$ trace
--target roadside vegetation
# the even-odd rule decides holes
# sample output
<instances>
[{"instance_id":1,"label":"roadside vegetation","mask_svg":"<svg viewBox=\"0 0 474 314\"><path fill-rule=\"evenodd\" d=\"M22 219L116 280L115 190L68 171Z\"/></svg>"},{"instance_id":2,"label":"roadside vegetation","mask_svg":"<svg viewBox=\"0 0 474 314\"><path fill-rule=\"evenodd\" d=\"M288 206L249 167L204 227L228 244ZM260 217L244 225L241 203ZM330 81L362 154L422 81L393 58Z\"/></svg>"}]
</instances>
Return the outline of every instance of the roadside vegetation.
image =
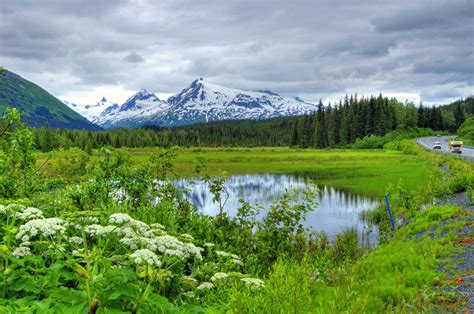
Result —
<instances>
[{"instance_id":1,"label":"roadside vegetation","mask_svg":"<svg viewBox=\"0 0 474 314\"><path fill-rule=\"evenodd\" d=\"M467 118L464 122L459 128L457 133L460 138L464 143L466 145L474 146L474 116Z\"/></svg>"},{"instance_id":2,"label":"roadside vegetation","mask_svg":"<svg viewBox=\"0 0 474 314\"><path fill-rule=\"evenodd\" d=\"M331 313L344 312L415 312L437 310L454 310L464 302L457 294L444 290L456 284L448 274L438 270L441 266L456 275L461 275L448 257L461 249L456 228L463 227L463 221L442 226L433 237L421 234L446 219L473 215L458 205L430 206L419 212L420 206L463 192L472 197L474 170L472 164L423 151L410 139L395 139L377 150L291 150L286 148L244 149L124 149L103 148L89 153L77 150L38 154L35 149L34 131L22 124L16 110L9 110L5 117L4 128L0 128L0 218L2 222L0 252L0 304L5 312L82 313L217 312ZM332 241L323 233L311 233L299 224L308 211L318 207L314 200L315 187L308 187L301 202L295 202L296 196L291 190L274 202L262 220L256 218L261 209L242 200L237 216L231 217L225 212L225 188L222 171L229 173L260 172L313 172L316 180L380 198L388 192L397 224L411 222L392 232L383 206L365 215L380 228L379 246L372 249L362 245L355 229L347 229ZM221 213L213 217L202 215L171 182L179 175L199 176L210 183L215 202L221 206Z\"/></svg>"}]
</instances>

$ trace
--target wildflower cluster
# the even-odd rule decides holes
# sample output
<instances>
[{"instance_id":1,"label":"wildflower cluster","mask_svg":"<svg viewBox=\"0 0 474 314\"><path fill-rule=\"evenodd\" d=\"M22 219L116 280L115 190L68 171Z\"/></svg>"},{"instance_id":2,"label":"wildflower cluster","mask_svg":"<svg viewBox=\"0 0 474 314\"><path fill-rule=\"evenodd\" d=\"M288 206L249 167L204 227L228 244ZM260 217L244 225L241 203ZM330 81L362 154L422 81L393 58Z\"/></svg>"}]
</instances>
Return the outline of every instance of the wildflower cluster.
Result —
<instances>
[{"instance_id":1,"label":"wildflower cluster","mask_svg":"<svg viewBox=\"0 0 474 314\"><path fill-rule=\"evenodd\" d=\"M26 207L22 205L18 204L9 204L11 205L3 206L5 205L0 205L0 214L11 216L15 216L18 219L22 221L26 221L36 219L40 219L44 218L43 213L42 211L36 208L30 207Z\"/></svg>"},{"instance_id":2,"label":"wildflower cluster","mask_svg":"<svg viewBox=\"0 0 474 314\"><path fill-rule=\"evenodd\" d=\"M17 213L18 220L19 219L25 221L27 221L35 219L42 219L44 218L43 213L42 211L36 208L30 207L26 208L25 208Z\"/></svg>"},{"instance_id":3,"label":"wildflower cluster","mask_svg":"<svg viewBox=\"0 0 474 314\"><path fill-rule=\"evenodd\" d=\"M31 220L24 224L20 226L20 229L16 236L17 239L21 239L22 242L27 242L38 237L57 237L64 236L68 223L62 219L58 218L45 218L43 219L37 219Z\"/></svg>"},{"instance_id":4,"label":"wildflower cluster","mask_svg":"<svg viewBox=\"0 0 474 314\"><path fill-rule=\"evenodd\" d=\"M219 256L226 258L229 258L234 264L239 265L243 265L242 261L241 261L240 257L235 254L230 253L222 251L216 251L215 253Z\"/></svg>"},{"instance_id":5,"label":"wildflower cluster","mask_svg":"<svg viewBox=\"0 0 474 314\"><path fill-rule=\"evenodd\" d=\"M148 248L154 251L158 250L160 252L169 256L174 256L180 259L186 259L191 257L195 257L196 259L201 260L202 258L201 251L202 249L198 247L191 243L185 243L181 241L174 237L167 235L156 237L150 240L148 244Z\"/></svg>"},{"instance_id":6,"label":"wildflower cluster","mask_svg":"<svg viewBox=\"0 0 474 314\"><path fill-rule=\"evenodd\" d=\"M172 284L172 277L181 278L180 282L183 286L182 294L189 298L193 298L196 291L203 293L212 293L216 286L223 287L222 283L230 283L233 277L224 272L222 261L229 261L237 265L242 265L240 258L234 254L222 251L214 251L215 243L205 243L206 250L194 244L194 236L186 233L175 236L167 234L164 226L157 223L150 225L135 219L124 213L111 214L107 219L108 225L102 225L97 217L46 218L40 209L18 205L0 206L0 213L18 218L13 223L21 223L16 234L17 245L10 254L18 259L34 254L44 258L55 258L51 251L60 251L64 254L69 254L81 264L86 253L86 247L90 251L97 247L101 251L107 246L111 268L125 269L129 267L135 270L139 271L136 266L143 266L159 268L159 273L166 283ZM263 281L252 278L245 278L241 280L252 289L264 287ZM205 282L195 278L207 278ZM177 264L182 264L176 268L172 267Z\"/></svg>"},{"instance_id":7,"label":"wildflower cluster","mask_svg":"<svg viewBox=\"0 0 474 314\"><path fill-rule=\"evenodd\" d=\"M241 281L245 283L245 285L249 287L253 290L257 290L265 287L264 281L260 280L262 279L252 278L242 278Z\"/></svg>"},{"instance_id":8,"label":"wildflower cluster","mask_svg":"<svg viewBox=\"0 0 474 314\"><path fill-rule=\"evenodd\" d=\"M196 288L199 290L209 290L214 288L215 287L213 283L209 282L204 282Z\"/></svg>"},{"instance_id":9,"label":"wildflower cluster","mask_svg":"<svg viewBox=\"0 0 474 314\"><path fill-rule=\"evenodd\" d=\"M161 262L158 257L155 253L147 249L140 249L131 254L130 257L134 262L135 263L139 265L146 264L151 266L155 266L160 267L162 263Z\"/></svg>"},{"instance_id":10,"label":"wildflower cluster","mask_svg":"<svg viewBox=\"0 0 474 314\"><path fill-rule=\"evenodd\" d=\"M216 273L209 279L213 282L220 281L228 278L230 276L227 273L219 272Z\"/></svg>"},{"instance_id":11,"label":"wildflower cluster","mask_svg":"<svg viewBox=\"0 0 474 314\"><path fill-rule=\"evenodd\" d=\"M31 254L31 249L29 247L23 246L21 246L17 248L11 254L17 258L21 258Z\"/></svg>"}]
</instances>

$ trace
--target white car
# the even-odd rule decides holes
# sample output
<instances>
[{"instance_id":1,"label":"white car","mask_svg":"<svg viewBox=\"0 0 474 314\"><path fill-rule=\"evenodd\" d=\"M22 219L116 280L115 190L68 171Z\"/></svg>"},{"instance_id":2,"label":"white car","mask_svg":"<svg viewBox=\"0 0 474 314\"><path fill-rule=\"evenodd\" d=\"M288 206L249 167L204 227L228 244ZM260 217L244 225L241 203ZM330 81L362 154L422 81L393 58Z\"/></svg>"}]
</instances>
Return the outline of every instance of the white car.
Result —
<instances>
[{"instance_id":1,"label":"white car","mask_svg":"<svg viewBox=\"0 0 474 314\"><path fill-rule=\"evenodd\" d=\"M442 147L440 142L434 142L433 147L434 150L439 149L443 148Z\"/></svg>"}]
</instances>

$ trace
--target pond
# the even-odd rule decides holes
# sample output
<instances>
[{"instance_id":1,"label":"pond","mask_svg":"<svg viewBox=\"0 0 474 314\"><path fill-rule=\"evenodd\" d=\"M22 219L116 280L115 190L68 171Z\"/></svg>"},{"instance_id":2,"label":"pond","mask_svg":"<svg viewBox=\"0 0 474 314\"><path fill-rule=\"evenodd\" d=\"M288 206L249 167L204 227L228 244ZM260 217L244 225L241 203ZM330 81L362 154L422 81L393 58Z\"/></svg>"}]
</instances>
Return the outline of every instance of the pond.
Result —
<instances>
[{"instance_id":1,"label":"pond","mask_svg":"<svg viewBox=\"0 0 474 314\"><path fill-rule=\"evenodd\" d=\"M335 235L348 228L355 227L362 233L367 234L371 243L375 243L377 235L375 228L371 227L358 216L361 211L371 209L377 206L378 201L359 195L353 194L328 186L319 186L320 191L315 200L320 205L308 213L303 225L310 228L314 231L324 231L333 239ZM259 204L266 209L288 189L304 190L310 182L310 177L287 174L247 174L229 176L224 185L230 194L224 210L231 216L235 216L240 205L239 200L243 199L253 205ZM186 198L205 214L215 216L219 211L219 204L213 202L208 185L203 181L187 179L181 179L174 182L178 187L187 190ZM259 218L263 217L263 213Z\"/></svg>"}]
</instances>

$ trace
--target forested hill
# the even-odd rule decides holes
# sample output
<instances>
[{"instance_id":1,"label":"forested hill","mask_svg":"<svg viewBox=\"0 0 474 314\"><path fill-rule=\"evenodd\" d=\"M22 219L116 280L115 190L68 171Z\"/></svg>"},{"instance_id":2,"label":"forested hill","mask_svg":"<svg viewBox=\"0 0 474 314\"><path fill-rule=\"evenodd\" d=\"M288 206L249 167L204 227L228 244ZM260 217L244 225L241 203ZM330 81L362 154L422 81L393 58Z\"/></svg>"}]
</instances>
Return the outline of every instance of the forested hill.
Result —
<instances>
[{"instance_id":1,"label":"forested hill","mask_svg":"<svg viewBox=\"0 0 474 314\"><path fill-rule=\"evenodd\" d=\"M357 99L356 95L346 97L339 104L324 106L320 103L316 114L294 117L284 117L258 121L253 120L225 121L174 128L147 127L129 130L123 129L93 132L72 130L55 130L48 128L34 130L36 135L36 144L38 148L46 151L60 147L78 147L89 150L93 148L105 146L121 147L170 146L244 146L248 147L263 146L288 146L321 148L343 146L354 143L358 139L371 135L382 136L394 130L409 131L418 128L429 128L434 130L455 132L468 115L474 111L474 98L470 97L445 106L433 107L417 106L402 103L382 96Z\"/></svg>"},{"instance_id":2,"label":"forested hill","mask_svg":"<svg viewBox=\"0 0 474 314\"><path fill-rule=\"evenodd\" d=\"M39 86L29 81L14 73L0 67L0 116L4 113L7 108L17 108L22 114L22 119L26 121L30 126L37 127L42 127L48 124L52 127L58 128L75 129L85 129L98 130L102 128L92 123L68 107L62 102Z\"/></svg>"}]
</instances>

